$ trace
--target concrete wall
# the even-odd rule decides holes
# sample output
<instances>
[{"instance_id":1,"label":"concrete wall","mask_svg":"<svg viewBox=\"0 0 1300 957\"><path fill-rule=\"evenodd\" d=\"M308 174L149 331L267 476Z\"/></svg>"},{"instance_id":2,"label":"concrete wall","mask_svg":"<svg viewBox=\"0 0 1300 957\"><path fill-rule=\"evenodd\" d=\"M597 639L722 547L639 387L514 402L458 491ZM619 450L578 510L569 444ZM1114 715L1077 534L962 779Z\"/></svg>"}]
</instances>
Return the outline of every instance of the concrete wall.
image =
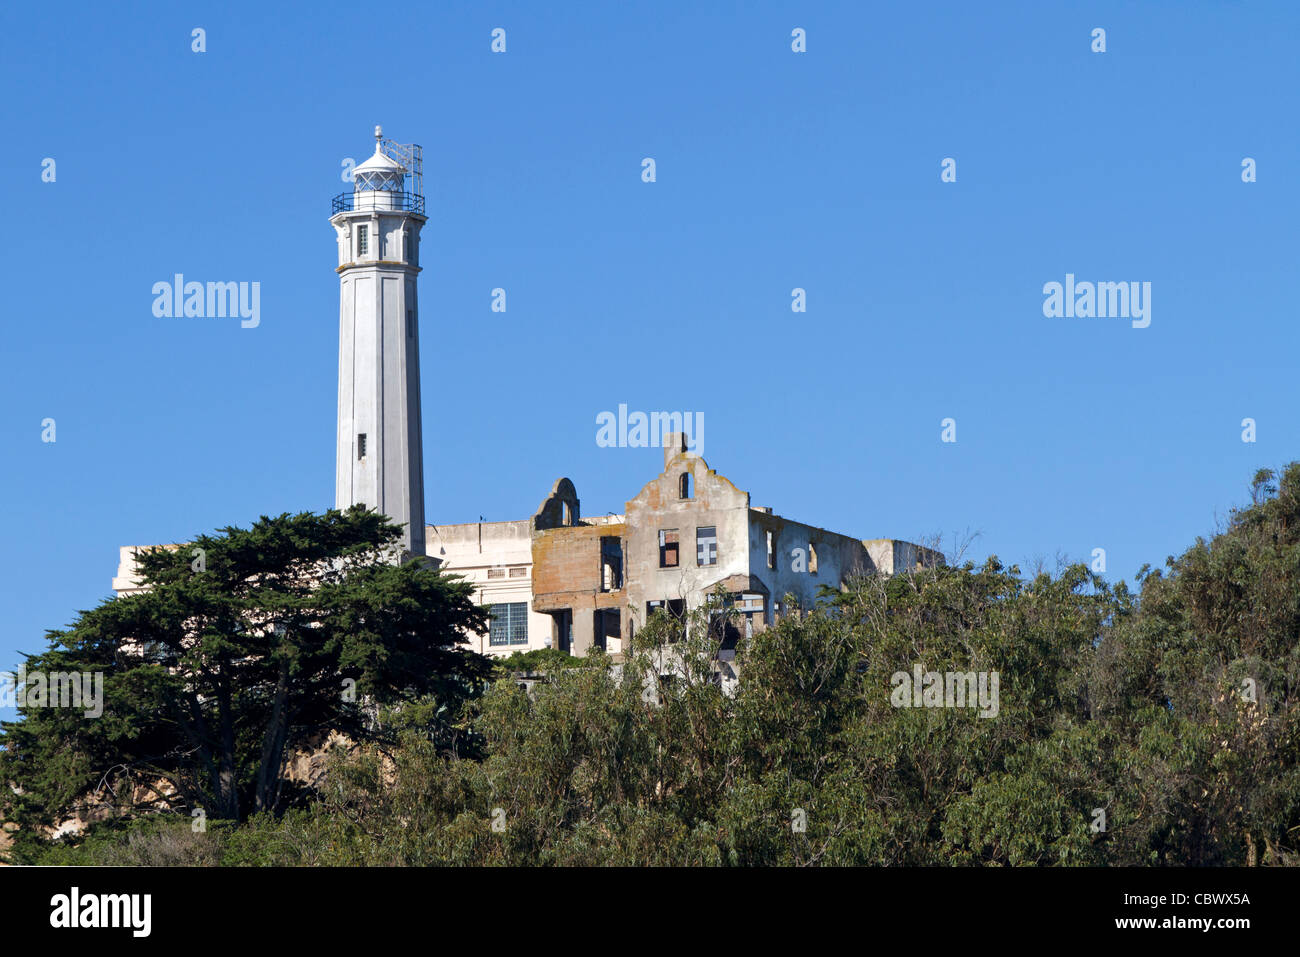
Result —
<instances>
[{"instance_id":1,"label":"concrete wall","mask_svg":"<svg viewBox=\"0 0 1300 957\"><path fill-rule=\"evenodd\" d=\"M631 620L638 629L645 623L647 601L684 598L688 609L696 607L720 580L740 578L747 582L750 570L749 495L709 468L704 459L694 453L682 450L679 434L665 450L665 469L626 504L625 581ZM704 525L717 528L717 564L698 566L696 530ZM677 529L680 557L676 568L660 568L659 531ZM692 495L682 499L680 485L682 474L691 475Z\"/></svg>"},{"instance_id":2,"label":"concrete wall","mask_svg":"<svg viewBox=\"0 0 1300 957\"><path fill-rule=\"evenodd\" d=\"M869 573L875 566L862 542L850 537L790 520L763 510L754 509L749 512L751 574L767 588L772 603L782 603L786 594L793 594L803 608L811 607L819 589L824 584L838 589L851 577ZM768 567L767 534L770 530L773 534L775 567ZM811 570L811 549L815 549L817 559L815 572ZM767 624L774 620L769 613Z\"/></svg>"},{"instance_id":3,"label":"concrete wall","mask_svg":"<svg viewBox=\"0 0 1300 957\"><path fill-rule=\"evenodd\" d=\"M112 588L120 596L137 593L143 590L135 559L136 553L140 547L136 546L122 546L119 550L119 563L116 575L112 578ZM175 549L182 546L175 544L169 544L160 547Z\"/></svg>"},{"instance_id":4,"label":"concrete wall","mask_svg":"<svg viewBox=\"0 0 1300 957\"><path fill-rule=\"evenodd\" d=\"M931 567L944 564L945 558L941 552L905 541L890 539L863 540L863 543L873 562L883 574L896 574L925 567Z\"/></svg>"},{"instance_id":5,"label":"concrete wall","mask_svg":"<svg viewBox=\"0 0 1300 957\"><path fill-rule=\"evenodd\" d=\"M605 650L612 654L622 653L627 629L626 590L622 587L604 589L602 539L616 538L622 547L626 548L626 526L619 516L602 516L594 521L575 526L537 529L533 534L534 606L538 611L553 612L569 611L571 624L571 653L582 656L603 637ZM617 613L616 625L611 615L601 616L601 612ZM621 578L625 582L626 564L624 560Z\"/></svg>"},{"instance_id":6,"label":"concrete wall","mask_svg":"<svg viewBox=\"0 0 1300 957\"><path fill-rule=\"evenodd\" d=\"M467 643L473 649L487 655L500 656L549 646L552 634L552 618L534 610L532 596L532 554L530 521L521 520L432 526L426 526L426 545L429 556L440 561L442 568L464 578L475 586L475 601L481 604L528 602L527 644L490 646L488 633L471 636ZM489 577L498 571L501 577Z\"/></svg>"}]
</instances>

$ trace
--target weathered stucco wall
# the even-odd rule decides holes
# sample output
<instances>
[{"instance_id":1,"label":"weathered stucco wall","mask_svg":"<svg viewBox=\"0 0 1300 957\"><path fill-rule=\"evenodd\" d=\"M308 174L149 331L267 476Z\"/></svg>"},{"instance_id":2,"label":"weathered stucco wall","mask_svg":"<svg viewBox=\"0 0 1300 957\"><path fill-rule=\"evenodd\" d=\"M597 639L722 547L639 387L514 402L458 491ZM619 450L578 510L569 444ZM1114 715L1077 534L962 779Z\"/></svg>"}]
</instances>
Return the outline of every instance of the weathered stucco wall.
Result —
<instances>
[{"instance_id":1,"label":"weathered stucco wall","mask_svg":"<svg viewBox=\"0 0 1300 957\"><path fill-rule=\"evenodd\" d=\"M717 582L740 575L747 580L750 569L749 525L749 495L709 468L702 457L682 449L681 436L677 433L665 450L665 469L626 504L627 535L625 554L627 594L631 617L637 628L645 624L647 602L671 599L684 599L688 609L697 606ZM702 566L697 563L697 528L713 526L716 530L717 544L716 564ZM661 568L659 532L675 529L678 536L678 566ZM681 484L683 474L690 477L690 496L683 498Z\"/></svg>"},{"instance_id":2,"label":"weathered stucco wall","mask_svg":"<svg viewBox=\"0 0 1300 957\"><path fill-rule=\"evenodd\" d=\"M861 541L760 510L750 511L750 557L752 574L766 586L773 603L782 603L787 594L795 595L801 607L811 607L822 584L838 588L850 578L870 572L875 566ZM773 539L772 562L770 568L767 537L770 531ZM813 570L813 550L816 554L816 571ZM768 624L773 620L769 611Z\"/></svg>"}]
</instances>

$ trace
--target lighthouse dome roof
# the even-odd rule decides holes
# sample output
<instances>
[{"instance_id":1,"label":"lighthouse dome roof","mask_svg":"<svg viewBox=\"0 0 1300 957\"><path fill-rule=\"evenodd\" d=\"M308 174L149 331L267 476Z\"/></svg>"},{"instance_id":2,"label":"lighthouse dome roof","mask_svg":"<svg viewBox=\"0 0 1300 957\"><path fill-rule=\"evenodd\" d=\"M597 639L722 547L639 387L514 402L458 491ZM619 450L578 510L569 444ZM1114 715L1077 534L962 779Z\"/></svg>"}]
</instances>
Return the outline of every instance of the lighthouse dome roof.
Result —
<instances>
[{"instance_id":1,"label":"lighthouse dome roof","mask_svg":"<svg viewBox=\"0 0 1300 957\"><path fill-rule=\"evenodd\" d=\"M376 143L376 151L369 159L355 167L354 172L382 172L405 173L405 167L381 151L380 145Z\"/></svg>"}]
</instances>

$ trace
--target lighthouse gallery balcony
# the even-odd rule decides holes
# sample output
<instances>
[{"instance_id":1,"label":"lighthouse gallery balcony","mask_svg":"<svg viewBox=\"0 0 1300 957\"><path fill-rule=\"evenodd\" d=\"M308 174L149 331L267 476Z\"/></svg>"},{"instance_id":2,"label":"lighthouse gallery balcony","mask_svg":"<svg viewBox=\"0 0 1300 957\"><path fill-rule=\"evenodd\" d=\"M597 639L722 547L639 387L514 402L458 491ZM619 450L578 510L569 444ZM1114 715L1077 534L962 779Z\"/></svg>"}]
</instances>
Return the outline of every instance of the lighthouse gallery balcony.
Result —
<instances>
[{"instance_id":1,"label":"lighthouse gallery balcony","mask_svg":"<svg viewBox=\"0 0 1300 957\"><path fill-rule=\"evenodd\" d=\"M331 215L347 211L376 209L381 210L409 211L423 215L425 211L425 196L410 192L383 190L360 190L341 193L333 198Z\"/></svg>"}]
</instances>

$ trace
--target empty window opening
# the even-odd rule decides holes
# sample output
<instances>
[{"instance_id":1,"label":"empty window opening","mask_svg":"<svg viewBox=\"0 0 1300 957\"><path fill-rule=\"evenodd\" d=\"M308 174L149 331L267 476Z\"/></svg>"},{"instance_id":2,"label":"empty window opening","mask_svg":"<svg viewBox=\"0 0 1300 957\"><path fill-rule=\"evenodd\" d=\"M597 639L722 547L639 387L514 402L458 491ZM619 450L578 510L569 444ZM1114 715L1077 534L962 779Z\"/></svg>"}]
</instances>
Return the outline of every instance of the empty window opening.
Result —
<instances>
[{"instance_id":1,"label":"empty window opening","mask_svg":"<svg viewBox=\"0 0 1300 957\"><path fill-rule=\"evenodd\" d=\"M572 609L563 609L559 611L551 613L553 621L553 638L556 649L571 654L572 629Z\"/></svg>"},{"instance_id":2,"label":"empty window opening","mask_svg":"<svg viewBox=\"0 0 1300 957\"><path fill-rule=\"evenodd\" d=\"M572 526L574 523L572 506L567 502L562 503L562 525L567 526Z\"/></svg>"},{"instance_id":3,"label":"empty window opening","mask_svg":"<svg viewBox=\"0 0 1300 957\"><path fill-rule=\"evenodd\" d=\"M602 650L607 651L611 650L611 640L619 640L621 636L621 612L617 609L598 609L594 612L593 629L593 644Z\"/></svg>"},{"instance_id":4,"label":"empty window opening","mask_svg":"<svg viewBox=\"0 0 1300 957\"><path fill-rule=\"evenodd\" d=\"M810 542L808 546L809 555L808 556L808 569L810 574L816 574L818 570L818 558L816 549L814 544Z\"/></svg>"},{"instance_id":5,"label":"empty window opening","mask_svg":"<svg viewBox=\"0 0 1300 957\"><path fill-rule=\"evenodd\" d=\"M692 498L692 475L689 471L681 474L679 481L679 494L681 499L688 499Z\"/></svg>"},{"instance_id":6,"label":"empty window opening","mask_svg":"<svg viewBox=\"0 0 1300 957\"><path fill-rule=\"evenodd\" d=\"M677 568L679 563L678 550L678 530L674 529L659 530L660 568Z\"/></svg>"},{"instance_id":7,"label":"empty window opening","mask_svg":"<svg viewBox=\"0 0 1300 957\"><path fill-rule=\"evenodd\" d=\"M774 569L776 566L776 559L774 533L769 530L766 533L767 564L768 569Z\"/></svg>"},{"instance_id":8,"label":"empty window opening","mask_svg":"<svg viewBox=\"0 0 1300 957\"><path fill-rule=\"evenodd\" d=\"M367 449L367 435L364 433L359 433L357 437L357 456L358 460L365 460Z\"/></svg>"},{"instance_id":9,"label":"empty window opening","mask_svg":"<svg viewBox=\"0 0 1300 957\"><path fill-rule=\"evenodd\" d=\"M729 609L714 613L710 620L710 633L714 640L719 642L719 651L734 651L741 636L744 619L733 611Z\"/></svg>"},{"instance_id":10,"label":"empty window opening","mask_svg":"<svg viewBox=\"0 0 1300 957\"><path fill-rule=\"evenodd\" d=\"M607 592L620 590L623 586L623 560L621 539L616 536L602 536L600 541L601 555L601 590Z\"/></svg>"},{"instance_id":11,"label":"empty window opening","mask_svg":"<svg viewBox=\"0 0 1300 957\"><path fill-rule=\"evenodd\" d=\"M697 527L697 565L702 566L717 565L717 543L716 526Z\"/></svg>"},{"instance_id":12,"label":"empty window opening","mask_svg":"<svg viewBox=\"0 0 1300 957\"><path fill-rule=\"evenodd\" d=\"M658 686L653 692L657 706L663 707L666 702L665 692L671 694L672 687L676 680L676 676L670 673L663 673L658 676Z\"/></svg>"},{"instance_id":13,"label":"empty window opening","mask_svg":"<svg viewBox=\"0 0 1300 957\"><path fill-rule=\"evenodd\" d=\"M671 641L676 641L685 637L686 619L686 603L684 598L667 600L666 606L669 617L679 625Z\"/></svg>"},{"instance_id":14,"label":"empty window opening","mask_svg":"<svg viewBox=\"0 0 1300 957\"><path fill-rule=\"evenodd\" d=\"M668 599L664 600L647 601L646 606L646 616L647 622L656 610L662 610L675 626L669 637L669 642L675 642L685 636L686 605L684 599Z\"/></svg>"}]
</instances>

